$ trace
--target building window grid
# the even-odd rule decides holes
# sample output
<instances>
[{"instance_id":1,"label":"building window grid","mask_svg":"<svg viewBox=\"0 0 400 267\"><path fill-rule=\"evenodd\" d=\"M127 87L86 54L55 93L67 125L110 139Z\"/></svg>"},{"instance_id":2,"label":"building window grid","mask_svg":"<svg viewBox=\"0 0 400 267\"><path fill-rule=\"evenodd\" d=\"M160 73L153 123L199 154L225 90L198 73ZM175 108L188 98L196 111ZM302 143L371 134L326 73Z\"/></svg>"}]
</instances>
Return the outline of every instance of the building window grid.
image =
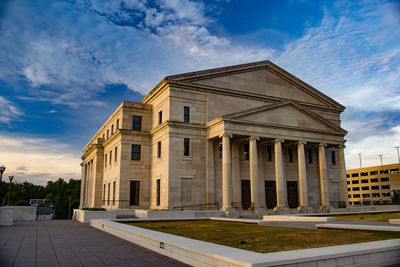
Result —
<instances>
[{"instance_id":1,"label":"building window grid","mask_svg":"<svg viewBox=\"0 0 400 267\"><path fill-rule=\"evenodd\" d=\"M141 145L132 144L131 149L131 160L133 160L140 161L141 159Z\"/></svg>"},{"instance_id":2,"label":"building window grid","mask_svg":"<svg viewBox=\"0 0 400 267\"><path fill-rule=\"evenodd\" d=\"M132 130L134 130L141 131L142 127L142 116L138 116L134 115L133 117L132 115Z\"/></svg>"}]
</instances>

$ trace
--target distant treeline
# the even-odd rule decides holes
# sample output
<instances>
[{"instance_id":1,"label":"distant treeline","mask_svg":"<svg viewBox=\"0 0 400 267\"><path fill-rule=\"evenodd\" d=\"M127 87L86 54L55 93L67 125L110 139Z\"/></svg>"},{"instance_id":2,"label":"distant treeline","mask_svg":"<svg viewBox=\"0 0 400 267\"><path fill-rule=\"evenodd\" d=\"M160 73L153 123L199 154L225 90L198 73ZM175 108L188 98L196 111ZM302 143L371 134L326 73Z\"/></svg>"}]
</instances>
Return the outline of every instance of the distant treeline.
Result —
<instances>
[{"instance_id":1,"label":"distant treeline","mask_svg":"<svg viewBox=\"0 0 400 267\"><path fill-rule=\"evenodd\" d=\"M80 185L81 181L79 180L70 179L68 183L61 178L56 181L48 181L46 186L35 185L29 182L17 183L11 183L11 192L9 195L9 184L3 181L0 186L0 202L4 205L8 205L8 199L10 199L10 204L24 206L29 205L29 199L53 199L55 214L54 219L68 219L68 214L70 199L71 197L71 211L70 218L72 218L72 210L79 207L80 195Z\"/></svg>"}]
</instances>

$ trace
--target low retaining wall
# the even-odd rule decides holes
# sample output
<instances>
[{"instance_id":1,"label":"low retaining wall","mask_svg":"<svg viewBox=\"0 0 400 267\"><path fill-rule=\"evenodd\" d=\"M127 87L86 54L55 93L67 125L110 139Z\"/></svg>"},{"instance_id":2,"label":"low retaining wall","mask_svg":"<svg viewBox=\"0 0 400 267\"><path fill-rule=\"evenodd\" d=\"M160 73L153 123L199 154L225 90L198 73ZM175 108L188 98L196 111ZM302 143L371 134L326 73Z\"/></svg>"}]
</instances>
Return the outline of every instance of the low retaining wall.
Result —
<instances>
[{"instance_id":1,"label":"low retaining wall","mask_svg":"<svg viewBox=\"0 0 400 267\"><path fill-rule=\"evenodd\" d=\"M6 207L1 207L0 210L0 225L8 226L13 225L14 217L14 209L4 208Z\"/></svg>"},{"instance_id":2,"label":"low retaining wall","mask_svg":"<svg viewBox=\"0 0 400 267\"><path fill-rule=\"evenodd\" d=\"M3 206L5 207L0 207L0 225L13 225L14 220L15 221L33 221L37 219L37 207L29 206Z\"/></svg>"},{"instance_id":3,"label":"low retaining wall","mask_svg":"<svg viewBox=\"0 0 400 267\"><path fill-rule=\"evenodd\" d=\"M92 219L116 219L117 215L117 211L92 211L88 210L74 209L73 214L73 219L78 221L82 223L90 223Z\"/></svg>"},{"instance_id":4,"label":"low retaining wall","mask_svg":"<svg viewBox=\"0 0 400 267\"><path fill-rule=\"evenodd\" d=\"M162 210L135 210L135 216L139 218L177 218L175 219L184 218L188 218L205 217L203 218L216 217L225 216L225 213L222 211L204 211L184 210L180 211Z\"/></svg>"},{"instance_id":5,"label":"low retaining wall","mask_svg":"<svg viewBox=\"0 0 400 267\"><path fill-rule=\"evenodd\" d=\"M322 217L302 216L296 216L278 215L274 216L268 215L270 216L263 216L263 221L272 221L285 222L289 221L300 222L329 222L336 221L336 218L334 217Z\"/></svg>"},{"instance_id":6,"label":"low retaining wall","mask_svg":"<svg viewBox=\"0 0 400 267\"><path fill-rule=\"evenodd\" d=\"M246 266L252 266L256 267L267 266L379 266L400 264L400 239L389 240L319 248L270 253L258 253L187 238L159 232L123 224L114 221L104 220L91 220L91 226L104 231L141 246L161 254L194 266L227 266L231 267Z\"/></svg>"}]
</instances>

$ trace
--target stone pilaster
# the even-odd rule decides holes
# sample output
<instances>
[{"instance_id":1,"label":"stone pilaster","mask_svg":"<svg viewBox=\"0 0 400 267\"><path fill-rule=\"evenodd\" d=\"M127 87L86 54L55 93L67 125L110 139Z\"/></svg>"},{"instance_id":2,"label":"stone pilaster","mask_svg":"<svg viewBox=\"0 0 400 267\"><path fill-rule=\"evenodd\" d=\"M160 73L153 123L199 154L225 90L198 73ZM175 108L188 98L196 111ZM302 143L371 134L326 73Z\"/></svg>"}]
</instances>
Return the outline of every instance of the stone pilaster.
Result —
<instances>
[{"instance_id":1,"label":"stone pilaster","mask_svg":"<svg viewBox=\"0 0 400 267\"><path fill-rule=\"evenodd\" d=\"M338 162L339 168L340 188L340 200L341 202L345 202L346 208L348 205L348 190L346 174L345 158L344 154L344 150L345 146L343 145L342 145L338 147Z\"/></svg>"},{"instance_id":2,"label":"stone pilaster","mask_svg":"<svg viewBox=\"0 0 400 267\"><path fill-rule=\"evenodd\" d=\"M207 140L206 155L206 198L207 204L210 204L215 203L215 198L214 169L214 142L210 140Z\"/></svg>"},{"instance_id":3,"label":"stone pilaster","mask_svg":"<svg viewBox=\"0 0 400 267\"><path fill-rule=\"evenodd\" d=\"M231 154L230 139L231 135L225 134L223 135L222 136L222 191L223 197L222 210L227 211L232 209L232 188L231 165Z\"/></svg>"},{"instance_id":4,"label":"stone pilaster","mask_svg":"<svg viewBox=\"0 0 400 267\"><path fill-rule=\"evenodd\" d=\"M325 151L326 144L322 143L318 145L319 155L319 173L320 177L321 195L321 205L320 209L325 211L329 211L330 206L329 193L329 184L327 170L326 154Z\"/></svg>"},{"instance_id":5,"label":"stone pilaster","mask_svg":"<svg viewBox=\"0 0 400 267\"><path fill-rule=\"evenodd\" d=\"M286 180L284 176L284 165L283 161L282 144L285 140L277 139L274 141L275 149L275 168L276 186L277 202L277 206L273 209L279 213L284 213L284 210L288 208L287 199L287 191Z\"/></svg>"}]
</instances>

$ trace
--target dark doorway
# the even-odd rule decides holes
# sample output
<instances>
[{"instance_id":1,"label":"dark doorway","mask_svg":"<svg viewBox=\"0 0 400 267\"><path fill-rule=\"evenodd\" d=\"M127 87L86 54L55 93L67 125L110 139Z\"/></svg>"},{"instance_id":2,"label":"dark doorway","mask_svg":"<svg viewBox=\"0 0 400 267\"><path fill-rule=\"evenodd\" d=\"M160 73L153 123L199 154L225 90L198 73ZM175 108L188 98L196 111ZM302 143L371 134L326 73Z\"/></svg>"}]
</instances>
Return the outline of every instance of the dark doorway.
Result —
<instances>
[{"instance_id":1,"label":"dark doorway","mask_svg":"<svg viewBox=\"0 0 400 267\"><path fill-rule=\"evenodd\" d=\"M130 181L130 205L139 205L139 201L140 185L140 181ZM115 185L114 186L115 188Z\"/></svg>"},{"instance_id":2,"label":"dark doorway","mask_svg":"<svg viewBox=\"0 0 400 267\"><path fill-rule=\"evenodd\" d=\"M267 209L272 209L277 206L276 188L276 182L274 181L265 181L265 198Z\"/></svg>"},{"instance_id":3,"label":"dark doorway","mask_svg":"<svg viewBox=\"0 0 400 267\"><path fill-rule=\"evenodd\" d=\"M287 190L288 204L289 208L297 208L298 206L298 197L297 182L295 181L287 181Z\"/></svg>"},{"instance_id":4,"label":"dark doorway","mask_svg":"<svg viewBox=\"0 0 400 267\"><path fill-rule=\"evenodd\" d=\"M242 200L242 208L245 209L249 209L251 205L251 197L250 184L250 180L241 180L241 184Z\"/></svg>"}]
</instances>

